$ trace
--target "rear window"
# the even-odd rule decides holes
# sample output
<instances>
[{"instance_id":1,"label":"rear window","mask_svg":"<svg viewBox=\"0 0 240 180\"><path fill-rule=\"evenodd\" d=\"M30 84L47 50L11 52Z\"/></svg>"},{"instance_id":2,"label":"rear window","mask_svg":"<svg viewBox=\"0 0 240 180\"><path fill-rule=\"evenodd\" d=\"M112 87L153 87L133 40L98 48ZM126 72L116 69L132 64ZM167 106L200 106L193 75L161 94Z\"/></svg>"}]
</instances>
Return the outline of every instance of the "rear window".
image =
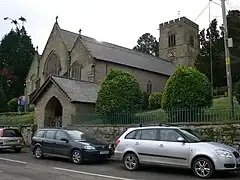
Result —
<instances>
[{"instance_id":1,"label":"rear window","mask_svg":"<svg viewBox=\"0 0 240 180\"><path fill-rule=\"evenodd\" d=\"M2 136L3 137L22 137L22 135L19 130L15 129L6 129L2 130L4 132L1 132Z\"/></svg>"}]
</instances>

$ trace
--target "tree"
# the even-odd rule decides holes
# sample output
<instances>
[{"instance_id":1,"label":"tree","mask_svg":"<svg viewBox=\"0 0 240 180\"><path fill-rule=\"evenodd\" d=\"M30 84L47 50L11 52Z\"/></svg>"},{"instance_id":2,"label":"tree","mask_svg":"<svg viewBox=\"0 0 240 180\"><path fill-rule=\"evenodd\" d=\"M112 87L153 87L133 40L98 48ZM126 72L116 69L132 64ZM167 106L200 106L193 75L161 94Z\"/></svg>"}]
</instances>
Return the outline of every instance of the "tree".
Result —
<instances>
[{"instance_id":1,"label":"tree","mask_svg":"<svg viewBox=\"0 0 240 180\"><path fill-rule=\"evenodd\" d=\"M142 93L140 89L139 84L134 76L129 73L116 69L112 69L108 74L103 82L99 91L96 103L96 112L103 118L108 116L112 116L113 114L124 113L132 112L141 108L142 104Z\"/></svg>"},{"instance_id":2,"label":"tree","mask_svg":"<svg viewBox=\"0 0 240 180\"><path fill-rule=\"evenodd\" d=\"M155 37L153 36L149 33L147 33L143 34L139 39L138 38L137 45L132 49L138 51L151 55L158 57L159 51L159 44Z\"/></svg>"},{"instance_id":3,"label":"tree","mask_svg":"<svg viewBox=\"0 0 240 180\"><path fill-rule=\"evenodd\" d=\"M162 94L161 92L153 92L149 97L149 105L151 109L160 109L161 108L161 104Z\"/></svg>"},{"instance_id":4,"label":"tree","mask_svg":"<svg viewBox=\"0 0 240 180\"><path fill-rule=\"evenodd\" d=\"M190 118L189 112L191 116L192 110L198 110L205 107L210 107L212 104L211 85L206 75L200 72L196 69L191 67L177 67L177 70L171 76L166 83L165 89L162 96L162 107L171 117L177 118L178 121L182 120L186 121ZM183 111L184 108L187 111Z\"/></svg>"},{"instance_id":5,"label":"tree","mask_svg":"<svg viewBox=\"0 0 240 180\"><path fill-rule=\"evenodd\" d=\"M216 18L211 23L209 28L207 30L203 29L199 34L200 44L201 46L200 53L195 64L198 70L207 75L208 78L211 79L210 52L210 39L212 43L212 51L213 73L213 85L216 89L227 85L226 75L225 58L224 45L223 32L217 31L218 25ZM237 10L229 11L227 16L228 30L229 38L230 36L233 40L234 47L230 48L231 66L232 70L232 77L233 83L238 82L240 77L240 72L238 67L240 66L240 50L239 52L240 46L240 11Z\"/></svg>"},{"instance_id":6,"label":"tree","mask_svg":"<svg viewBox=\"0 0 240 180\"><path fill-rule=\"evenodd\" d=\"M19 26L17 20L12 20L12 23L16 25L16 28L11 30L8 34L5 35L1 41L0 48L0 72L7 72L7 76L1 74L1 78L0 87L7 98L7 101L15 97L18 97L24 93L24 88L25 80L34 56L35 52L30 36L28 35L24 26ZM22 17L18 19L25 23L26 19ZM6 20L10 18L5 18Z\"/></svg>"},{"instance_id":7,"label":"tree","mask_svg":"<svg viewBox=\"0 0 240 180\"><path fill-rule=\"evenodd\" d=\"M199 38L201 47L200 52L195 63L196 68L207 76L210 81L211 79L211 61L210 54L212 57L212 65L213 85L214 87L218 87L225 86L226 84L226 74L224 56L224 49L223 38L224 37L220 36L219 30L217 30L218 26L218 22L215 18L210 24L210 26L207 30L203 29L199 34ZM211 46L211 53L210 50L210 44ZM210 42L211 39L211 44Z\"/></svg>"},{"instance_id":8,"label":"tree","mask_svg":"<svg viewBox=\"0 0 240 180\"><path fill-rule=\"evenodd\" d=\"M231 61L232 79L234 84L240 80L240 73L239 69L240 63L240 26L240 11L238 10L231 10L233 11L229 11L227 17L228 29L228 33L229 37L233 39L233 47L229 48L230 52Z\"/></svg>"}]
</instances>

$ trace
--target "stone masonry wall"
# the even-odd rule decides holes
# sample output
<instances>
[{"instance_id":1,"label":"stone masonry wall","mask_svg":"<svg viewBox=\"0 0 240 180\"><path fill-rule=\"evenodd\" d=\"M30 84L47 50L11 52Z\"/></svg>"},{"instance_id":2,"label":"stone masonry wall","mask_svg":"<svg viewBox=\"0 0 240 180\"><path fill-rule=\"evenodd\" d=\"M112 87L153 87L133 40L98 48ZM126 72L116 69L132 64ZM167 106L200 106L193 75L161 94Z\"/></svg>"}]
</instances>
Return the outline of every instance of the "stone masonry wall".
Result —
<instances>
[{"instance_id":1,"label":"stone masonry wall","mask_svg":"<svg viewBox=\"0 0 240 180\"><path fill-rule=\"evenodd\" d=\"M224 143L231 145L240 150L240 123L230 123L228 124L217 124L195 125L189 125L190 127L194 129L205 138ZM134 126L112 126L100 125L98 126L83 126L73 127L86 132L87 132L92 135L97 139L110 143L115 143L118 137L128 128ZM31 127L22 127L21 131L24 137L26 144L28 147L31 143L32 132L34 132Z\"/></svg>"}]
</instances>

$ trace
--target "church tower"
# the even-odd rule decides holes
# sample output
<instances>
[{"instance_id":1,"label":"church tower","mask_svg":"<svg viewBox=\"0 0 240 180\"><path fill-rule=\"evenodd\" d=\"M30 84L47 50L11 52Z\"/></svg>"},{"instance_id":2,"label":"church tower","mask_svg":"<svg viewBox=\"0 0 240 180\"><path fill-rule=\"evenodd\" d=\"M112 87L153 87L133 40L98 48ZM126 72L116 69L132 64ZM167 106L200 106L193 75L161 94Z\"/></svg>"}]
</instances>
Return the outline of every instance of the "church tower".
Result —
<instances>
[{"instance_id":1,"label":"church tower","mask_svg":"<svg viewBox=\"0 0 240 180\"><path fill-rule=\"evenodd\" d=\"M198 36L199 31L199 27L197 24L185 17L181 17L181 18L166 22L159 25L160 34L159 43L159 56L166 59L170 59L176 66L193 66L199 52L199 46L200 48Z\"/></svg>"}]
</instances>

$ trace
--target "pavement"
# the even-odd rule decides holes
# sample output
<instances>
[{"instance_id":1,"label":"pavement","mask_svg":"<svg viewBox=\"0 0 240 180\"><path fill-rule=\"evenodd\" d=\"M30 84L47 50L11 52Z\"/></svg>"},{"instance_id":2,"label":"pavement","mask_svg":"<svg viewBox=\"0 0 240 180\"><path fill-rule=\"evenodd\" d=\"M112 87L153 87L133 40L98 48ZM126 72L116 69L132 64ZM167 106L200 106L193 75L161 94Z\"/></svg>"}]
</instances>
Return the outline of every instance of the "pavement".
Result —
<instances>
[{"instance_id":1,"label":"pavement","mask_svg":"<svg viewBox=\"0 0 240 180\"><path fill-rule=\"evenodd\" d=\"M23 149L22 153L16 153L9 151L0 152L0 180L11 180L15 179L22 180L85 180L150 180L193 180L197 179L192 173L191 171L187 170L177 169L158 167L144 167L140 170L135 172L131 172L124 170L121 163L111 160L107 162L103 163L87 163L83 165L76 165L71 163L67 160L58 158L48 158L41 160L35 159L28 149ZM212 179L219 180L228 180L240 179L240 173L219 173Z\"/></svg>"}]
</instances>

